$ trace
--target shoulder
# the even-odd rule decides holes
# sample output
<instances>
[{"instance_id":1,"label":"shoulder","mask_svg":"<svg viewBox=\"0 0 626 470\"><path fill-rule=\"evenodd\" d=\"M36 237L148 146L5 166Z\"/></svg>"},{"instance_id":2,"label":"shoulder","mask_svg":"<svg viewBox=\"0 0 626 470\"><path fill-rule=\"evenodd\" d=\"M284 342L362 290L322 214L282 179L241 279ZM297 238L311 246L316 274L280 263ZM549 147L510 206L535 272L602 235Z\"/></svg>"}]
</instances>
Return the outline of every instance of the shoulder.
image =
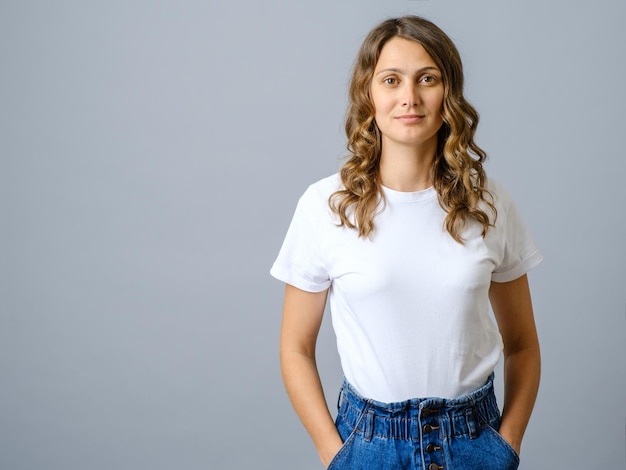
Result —
<instances>
[{"instance_id":1,"label":"shoulder","mask_svg":"<svg viewBox=\"0 0 626 470\"><path fill-rule=\"evenodd\" d=\"M329 196L336 191L343 187L339 174L337 173L326 177L310 185L307 190L307 193L311 193L318 194L324 196Z\"/></svg>"},{"instance_id":2,"label":"shoulder","mask_svg":"<svg viewBox=\"0 0 626 470\"><path fill-rule=\"evenodd\" d=\"M341 180L338 174L334 174L310 184L299 199L296 210L298 216L313 220L317 220L326 219L331 213L329 203L329 199L331 195L342 187Z\"/></svg>"},{"instance_id":3,"label":"shoulder","mask_svg":"<svg viewBox=\"0 0 626 470\"><path fill-rule=\"evenodd\" d=\"M505 186L498 182L490 179L487 186L488 189L493 198L495 207L497 212L496 219L496 227L502 228L505 232L514 233L520 233L528 231L523 218L523 217L516 203Z\"/></svg>"},{"instance_id":4,"label":"shoulder","mask_svg":"<svg viewBox=\"0 0 626 470\"><path fill-rule=\"evenodd\" d=\"M335 173L312 184L308 187L300 199L300 203L318 205L322 202L327 205L330 196L343 187L339 174Z\"/></svg>"},{"instance_id":5,"label":"shoulder","mask_svg":"<svg viewBox=\"0 0 626 470\"><path fill-rule=\"evenodd\" d=\"M498 181L492 178L487 178L487 189L489 193L493 199L493 203L498 211L507 211L512 204L512 199L508 191L505 186Z\"/></svg>"}]
</instances>

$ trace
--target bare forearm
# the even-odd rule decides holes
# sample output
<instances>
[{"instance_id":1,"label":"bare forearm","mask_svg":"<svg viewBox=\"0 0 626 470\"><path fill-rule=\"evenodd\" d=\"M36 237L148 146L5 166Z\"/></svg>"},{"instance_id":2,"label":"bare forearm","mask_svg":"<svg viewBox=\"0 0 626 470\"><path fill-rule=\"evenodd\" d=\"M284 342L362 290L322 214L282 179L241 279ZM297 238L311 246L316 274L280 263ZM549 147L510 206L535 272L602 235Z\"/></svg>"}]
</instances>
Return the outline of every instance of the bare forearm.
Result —
<instances>
[{"instance_id":1,"label":"bare forearm","mask_svg":"<svg viewBox=\"0 0 626 470\"><path fill-rule=\"evenodd\" d=\"M523 436L530 418L534 405L538 390L540 378L540 354L538 344L505 356L504 371L504 385L505 389L503 413L500 433L515 449L519 454Z\"/></svg>"},{"instance_id":2,"label":"bare forearm","mask_svg":"<svg viewBox=\"0 0 626 470\"><path fill-rule=\"evenodd\" d=\"M281 351L281 367L283 378L288 395L296 412L312 439L323 463L326 467L342 444L341 439L336 429L326 403L315 360L305 354L292 351Z\"/></svg>"}]
</instances>

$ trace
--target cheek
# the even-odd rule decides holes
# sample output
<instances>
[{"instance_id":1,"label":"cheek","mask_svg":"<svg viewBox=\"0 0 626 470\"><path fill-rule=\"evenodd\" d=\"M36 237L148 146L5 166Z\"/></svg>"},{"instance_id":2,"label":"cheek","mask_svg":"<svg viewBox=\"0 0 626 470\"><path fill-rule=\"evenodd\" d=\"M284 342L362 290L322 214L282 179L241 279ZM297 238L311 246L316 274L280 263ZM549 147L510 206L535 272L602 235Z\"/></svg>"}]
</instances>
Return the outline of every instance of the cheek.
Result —
<instances>
[{"instance_id":1,"label":"cheek","mask_svg":"<svg viewBox=\"0 0 626 470\"><path fill-rule=\"evenodd\" d=\"M376 115L380 115L389 113L394 107L393 102L389 97L380 96L376 98L378 99L373 100L374 106L375 111Z\"/></svg>"},{"instance_id":2,"label":"cheek","mask_svg":"<svg viewBox=\"0 0 626 470\"><path fill-rule=\"evenodd\" d=\"M377 114L387 111L389 109L391 100L389 94L383 93L379 90L371 90L370 94L371 100L374 106L375 112Z\"/></svg>"},{"instance_id":3,"label":"cheek","mask_svg":"<svg viewBox=\"0 0 626 470\"><path fill-rule=\"evenodd\" d=\"M429 106L433 113L437 114L441 119L443 115L443 101L442 97L440 97L434 96L430 102L429 101Z\"/></svg>"},{"instance_id":4,"label":"cheek","mask_svg":"<svg viewBox=\"0 0 626 470\"><path fill-rule=\"evenodd\" d=\"M444 103L443 104L444 96L443 92L442 92L437 96L435 98L434 103L434 107L436 107L440 113L443 113L443 109Z\"/></svg>"}]
</instances>

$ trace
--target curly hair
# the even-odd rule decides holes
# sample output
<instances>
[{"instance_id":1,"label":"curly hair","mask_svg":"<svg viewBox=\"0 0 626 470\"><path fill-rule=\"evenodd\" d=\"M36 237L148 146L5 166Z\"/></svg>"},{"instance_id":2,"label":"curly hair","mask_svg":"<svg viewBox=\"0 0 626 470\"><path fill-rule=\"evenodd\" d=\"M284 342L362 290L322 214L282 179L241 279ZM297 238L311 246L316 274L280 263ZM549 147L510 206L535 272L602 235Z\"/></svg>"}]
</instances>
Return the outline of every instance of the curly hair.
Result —
<instances>
[{"instance_id":1,"label":"curly hair","mask_svg":"<svg viewBox=\"0 0 626 470\"><path fill-rule=\"evenodd\" d=\"M424 18L413 16L405 16L384 21L370 32L361 46L354 65L349 90L349 103L345 125L349 155L339 174L344 188L332 194L329 199L330 208L340 219L339 225L358 230L359 237L369 237L374 229L374 218L385 201L378 176L382 146L381 133L375 121L375 109L370 94L370 87L374 71L383 46L391 39L397 37L414 41L422 45L441 71L444 90L442 110L443 123L438 132L437 148L433 163L433 184L438 196L439 203L447 215L444 222L445 228L456 241L463 245L462 232L468 220L473 220L482 225L483 238L497 215L492 196L486 188L487 178L482 165L488 155L473 141L479 118L478 113L463 95L463 72L461 58L453 42L439 27ZM484 205L493 214L493 221L483 209Z\"/></svg>"}]
</instances>

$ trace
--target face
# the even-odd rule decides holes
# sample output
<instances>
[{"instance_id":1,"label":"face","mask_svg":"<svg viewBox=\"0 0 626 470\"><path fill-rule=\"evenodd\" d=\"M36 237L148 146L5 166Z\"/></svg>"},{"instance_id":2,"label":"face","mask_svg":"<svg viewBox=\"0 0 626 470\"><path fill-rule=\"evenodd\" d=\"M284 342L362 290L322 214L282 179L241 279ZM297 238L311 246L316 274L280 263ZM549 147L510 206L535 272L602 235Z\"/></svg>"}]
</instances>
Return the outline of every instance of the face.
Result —
<instances>
[{"instance_id":1,"label":"face","mask_svg":"<svg viewBox=\"0 0 626 470\"><path fill-rule=\"evenodd\" d=\"M384 153L398 146L408 146L417 149L436 149L437 133L443 122L441 113L444 91L441 71L420 43L396 37L388 41L382 48L373 76L370 91L375 109L375 119L382 135L382 148Z\"/></svg>"}]
</instances>

